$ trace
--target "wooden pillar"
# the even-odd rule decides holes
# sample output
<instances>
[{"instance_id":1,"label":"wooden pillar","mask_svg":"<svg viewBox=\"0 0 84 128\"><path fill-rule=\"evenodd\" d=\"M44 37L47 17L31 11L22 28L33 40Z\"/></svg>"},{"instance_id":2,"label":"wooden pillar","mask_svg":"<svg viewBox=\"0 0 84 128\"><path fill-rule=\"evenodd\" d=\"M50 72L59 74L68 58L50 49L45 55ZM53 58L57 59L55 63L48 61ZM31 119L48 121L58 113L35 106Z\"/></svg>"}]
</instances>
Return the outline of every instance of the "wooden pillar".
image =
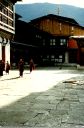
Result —
<instances>
[{"instance_id":1,"label":"wooden pillar","mask_svg":"<svg viewBox=\"0 0 84 128\"><path fill-rule=\"evenodd\" d=\"M2 60L2 38L0 36L0 60Z\"/></svg>"}]
</instances>

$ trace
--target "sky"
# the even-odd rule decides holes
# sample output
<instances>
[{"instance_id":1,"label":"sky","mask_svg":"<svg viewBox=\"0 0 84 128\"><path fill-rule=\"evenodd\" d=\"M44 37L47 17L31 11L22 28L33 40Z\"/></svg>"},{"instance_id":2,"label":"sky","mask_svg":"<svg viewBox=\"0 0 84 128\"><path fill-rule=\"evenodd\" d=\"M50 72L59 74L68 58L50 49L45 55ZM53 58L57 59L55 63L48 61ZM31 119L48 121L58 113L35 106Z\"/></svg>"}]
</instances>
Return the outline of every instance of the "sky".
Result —
<instances>
[{"instance_id":1,"label":"sky","mask_svg":"<svg viewBox=\"0 0 84 128\"><path fill-rule=\"evenodd\" d=\"M18 5L19 3L22 4L26 4L39 3L44 3L45 2L57 4L63 4L72 5L78 7L84 8L84 0L22 0L22 2L17 2Z\"/></svg>"}]
</instances>

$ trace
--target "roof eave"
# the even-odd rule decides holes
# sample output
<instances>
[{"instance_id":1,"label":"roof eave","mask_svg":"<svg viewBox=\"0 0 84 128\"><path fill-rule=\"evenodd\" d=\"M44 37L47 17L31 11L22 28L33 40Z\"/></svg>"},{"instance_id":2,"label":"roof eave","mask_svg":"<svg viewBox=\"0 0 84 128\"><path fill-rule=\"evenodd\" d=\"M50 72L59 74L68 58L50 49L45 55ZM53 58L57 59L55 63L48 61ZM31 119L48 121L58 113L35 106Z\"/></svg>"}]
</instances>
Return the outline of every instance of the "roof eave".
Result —
<instances>
[{"instance_id":1,"label":"roof eave","mask_svg":"<svg viewBox=\"0 0 84 128\"><path fill-rule=\"evenodd\" d=\"M21 0L9 0L13 3L15 3L19 1L23 1Z\"/></svg>"}]
</instances>

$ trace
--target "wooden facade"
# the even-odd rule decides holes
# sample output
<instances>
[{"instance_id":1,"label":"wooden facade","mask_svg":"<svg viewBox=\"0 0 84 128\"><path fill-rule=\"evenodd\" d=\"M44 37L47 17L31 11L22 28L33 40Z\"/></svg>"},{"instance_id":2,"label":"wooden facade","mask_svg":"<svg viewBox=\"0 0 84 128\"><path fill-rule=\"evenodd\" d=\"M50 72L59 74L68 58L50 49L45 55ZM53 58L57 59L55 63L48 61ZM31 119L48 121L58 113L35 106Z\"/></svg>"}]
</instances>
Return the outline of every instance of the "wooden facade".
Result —
<instances>
[{"instance_id":1,"label":"wooden facade","mask_svg":"<svg viewBox=\"0 0 84 128\"><path fill-rule=\"evenodd\" d=\"M50 33L55 36L67 36L76 35L74 36L79 35L84 35L84 27L80 26L74 19L64 17L51 14L50 15L44 16L31 21L32 24L34 25L38 28L49 33Z\"/></svg>"},{"instance_id":2,"label":"wooden facade","mask_svg":"<svg viewBox=\"0 0 84 128\"><path fill-rule=\"evenodd\" d=\"M15 30L15 10L14 6L15 2L19 1L17 0L0 0L0 60L3 60L5 64L7 60L8 61L9 61L10 64L10 44L11 40L15 39L14 38Z\"/></svg>"},{"instance_id":3,"label":"wooden facade","mask_svg":"<svg viewBox=\"0 0 84 128\"><path fill-rule=\"evenodd\" d=\"M58 62L59 64L59 62L64 63L80 63L81 65L81 60L80 62L78 61L79 55L78 57L79 51L79 47L75 47L75 46L79 44L76 41L76 45L74 45L75 40L74 43L72 40L73 46L73 47L67 47L69 42L70 42L71 39L68 37L73 36L81 36L79 35L83 36L84 34L84 27L79 25L74 19L60 16L55 15L51 14L50 15L44 16L31 21L32 24L41 30L45 31L46 32L47 32L52 35L52 37L48 43L47 47L50 43L50 48L53 47L52 50L53 51L55 51L55 53L51 52L50 53L49 56L47 53L46 55L50 57L54 64ZM52 45L51 47L51 42L53 42ZM84 65L84 62L82 62L83 63ZM54 53L53 54L53 55L51 54ZM67 58L66 56L67 54ZM53 59L52 58L52 57L53 56Z\"/></svg>"}]
</instances>

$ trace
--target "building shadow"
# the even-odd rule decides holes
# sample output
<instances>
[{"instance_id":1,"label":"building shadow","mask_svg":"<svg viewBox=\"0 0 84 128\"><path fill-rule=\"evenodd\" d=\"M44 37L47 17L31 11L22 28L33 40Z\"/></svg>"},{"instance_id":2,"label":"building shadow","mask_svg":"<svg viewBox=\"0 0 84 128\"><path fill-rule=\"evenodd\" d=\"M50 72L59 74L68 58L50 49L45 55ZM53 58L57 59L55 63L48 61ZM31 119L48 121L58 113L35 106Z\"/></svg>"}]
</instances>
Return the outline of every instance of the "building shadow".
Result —
<instances>
[{"instance_id":1,"label":"building shadow","mask_svg":"<svg viewBox=\"0 0 84 128\"><path fill-rule=\"evenodd\" d=\"M65 83L62 81L58 83L56 84L58 85L52 85L54 86L46 91L40 92L34 92L14 102L1 108L0 109L0 126L8 126L8 128L11 128L12 126L15 128L49 128L56 124L56 127L62 128L61 125L62 119L64 119L64 117L67 118L68 113L70 108L70 102L78 102L78 100L74 98L76 98L76 94L73 93L77 90L75 90L74 86L71 86L71 83ZM65 123L67 122L66 119L64 120L66 121L62 123L64 124ZM17 94L15 94L13 95L17 97ZM81 89L78 86L79 90ZM72 97L73 95L73 99ZM11 98L10 96L9 98Z\"/></svg>"},{"instance_id":2,"label":"building shadow","mask_svg":"<svg viewBox=\"0 0 84 128\"><path fill-rule=\"evenodd\" d=\"M9 128L11 128L13 126L15 128L39 128L39 126L35 127L36 124L43 126L41 125L45 126L41 128L47 128L48 126L47 127L49 120L45 120L45 118L50 118L49 114L48 116L50 110L53 106L53 109L56 105L54 106L52 102L51 104L51 97L54 98L53 93L52 94L51 96L49 93L51 89L52 92L54 88L57 88L55 87L52 88L46 91L42 92L37 92L31 93L31 94L20 99L15 102L12 103L1 108L0 109L0 126L5 126ZM17 96L17 94L14 94L14 96ZM54 101L54 100L53 98L53 103Z\"/></svg>"},{"instance_id":3,"label":"building shadow","mask_svg":"<svg viewBox=\"0 0 84 128\"><path fill-rule=\"evenodd\" d=\"M12 80L20 78L19 75L18 77L8 78L9 79L0 80L1 81Z\"/></svg>"}]
</instances>

